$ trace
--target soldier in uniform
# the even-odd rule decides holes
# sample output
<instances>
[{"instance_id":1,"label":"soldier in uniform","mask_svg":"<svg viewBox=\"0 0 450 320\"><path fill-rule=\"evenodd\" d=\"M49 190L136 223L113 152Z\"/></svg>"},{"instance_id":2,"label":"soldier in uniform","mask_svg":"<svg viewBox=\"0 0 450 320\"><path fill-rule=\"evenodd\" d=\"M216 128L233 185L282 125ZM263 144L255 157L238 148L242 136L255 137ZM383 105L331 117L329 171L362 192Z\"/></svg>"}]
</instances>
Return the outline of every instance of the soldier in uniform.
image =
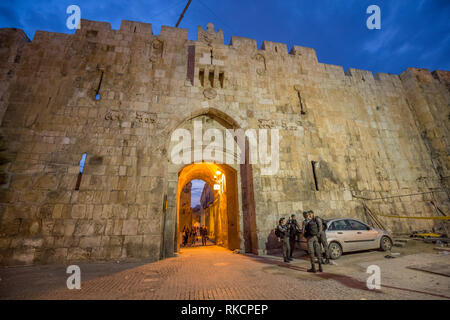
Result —
<instances>
[{"instance_id":1,"label":"soldier in uniform","mask_svg":"<svg viewBox=\"0 0 450 320\"><path fill-rule=\"evenodd\" d=\"M293 259L293 254L294 252L297 239L297 235L299 234L300 230L299 224L298 223L296 219L296 215L292 214L288 222L289 232L289 237L290 253L289 255L290 259Z\"/></svg>"},{"instance_id":2,"label":"soldier in uniform","mask_svg":"<svg viewBox=\"0 0 450 320\"><path fill-rule=\"evenodd\" d=\"M277 227L280 241L282 241L282 246L284 262L288 263L292 260L289 256L290 252L289 237L289 229L287 225L286 224L285 218L280 218L279 223Z\"/></svg>"},{"instance_id":3,"label":"soldier in uniform","mask_svg":"<svg viewBox=\"0 0 450 320\"><path fill-rule=\"evenodd\" d=\"M317 271L315 264L315 255L317 256L319 267L319 271L323 273L322 264L322 259L320 247L317 236L319 232L318 231L318 227L316 221L312 219L310 214L309 218L311 219L305 224L305 232L304 234L307 239L308 248L308 252L310 257L311 264L311 268L306 271L316 273Z\"/></svg>"},{"instance_id":4,"label":"soldier in uniform","mask_svg":"<svg viewBox=\"0 0 450 320\"><path fill-rule=\"evenodd\" d=\"M328 248L328 244L326 236L326 232L325 232L323 224L324 224L323 220L319 216L315 216L314 212L311 209L309 212L311 219L315 220L319 228L319 233L317 237L318 238L319 244L322 248L321 248L325 254L325 260L324 264L329 264L330 262L330 257Z\"/></svg>"},{"instance_id":5,"label":"soldier in uniform","mask_svg":"<svg viewBox=\"0 0 450 320\"><path fill-rule=\"evenodd\" d=\"M302 223L302 232L304 236L305 233L305 229L306 225L309 221L309 216L307 211L303 211L303 217L304 219Z\"/></svg>"}]
</instances>

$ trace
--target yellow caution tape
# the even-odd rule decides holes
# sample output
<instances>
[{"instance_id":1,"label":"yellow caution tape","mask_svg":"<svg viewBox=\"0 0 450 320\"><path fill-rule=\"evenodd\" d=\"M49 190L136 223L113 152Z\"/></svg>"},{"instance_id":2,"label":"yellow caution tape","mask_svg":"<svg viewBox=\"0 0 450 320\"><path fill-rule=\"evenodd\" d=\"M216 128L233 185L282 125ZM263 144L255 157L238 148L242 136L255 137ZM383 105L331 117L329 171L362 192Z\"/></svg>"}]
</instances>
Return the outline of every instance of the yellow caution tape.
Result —
<instances>
[{"instance_id":1,"label":"yellow caution tape","mask_svg":"<svg viewBox=\"0 0 450 320\"><path fill-rule=\"evenodd\" d=\"M375 215L386 217L396 218L413 219L426 219L443 220L450 220L450 216L446 216L430 217L421 217L401 216L389 215L377 214Z\"/></svg>"},{"instance_id":2,"label":"yellow caution tape","mask_svg":"<svg viewBox=\"0 0 450 320\"><path fill-rule=\"evenodd\" d=\"M433 233L422 233L420 234L414 234L414 236L425 237L441 237L441 235Z\"/></svg>"}]
</instances>

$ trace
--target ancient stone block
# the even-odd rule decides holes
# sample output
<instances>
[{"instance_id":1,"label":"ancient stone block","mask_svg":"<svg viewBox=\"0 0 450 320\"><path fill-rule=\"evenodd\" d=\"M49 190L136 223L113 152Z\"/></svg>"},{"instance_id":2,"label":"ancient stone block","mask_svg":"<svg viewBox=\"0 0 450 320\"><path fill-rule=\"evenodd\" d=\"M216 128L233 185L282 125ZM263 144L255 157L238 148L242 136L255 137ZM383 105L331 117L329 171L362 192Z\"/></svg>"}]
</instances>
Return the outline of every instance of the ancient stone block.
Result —
<instances>
[{"instance_id":1,"label":"ancient stone block","mask_svg":"<svg viewBox=\"0 0 450 320\"><path fill-rule=\"evenodd\" d=\"M101 237L99 236L93 236L89 237L81 237L80 239L79 246L82 248L89 248L96 247L100 246Z\"/></svg>"},{"instance_id":2,"label":"ancient stone block","mask_svg":"<svg viewBox=\"0 0 450 320\"><path fill-rule=\"evenodd\" d=\"M132 220L124 220L123 225L122 231L122 235L137 235L138 233L138 228L139 220L135 219L130 219Z\"/></svg>"}]
</instances>

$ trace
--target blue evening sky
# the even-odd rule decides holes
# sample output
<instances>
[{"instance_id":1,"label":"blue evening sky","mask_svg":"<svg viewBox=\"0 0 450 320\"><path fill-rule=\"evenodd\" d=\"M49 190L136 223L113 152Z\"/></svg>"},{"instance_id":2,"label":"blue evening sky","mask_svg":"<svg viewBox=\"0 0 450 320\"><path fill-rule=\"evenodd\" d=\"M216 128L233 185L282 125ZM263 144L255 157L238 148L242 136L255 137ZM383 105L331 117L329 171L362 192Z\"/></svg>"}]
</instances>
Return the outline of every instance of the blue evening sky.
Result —
<instances>
[{"instance_id":1,"label":"blue evening sky","mask_svg":"<svg viewBox=\"0 0 450 320\"><path fill-rule=\"evenodd\" d=\"M205 26L210 21L224 31L225 43L228 44L232 35L256 39L259 47L264 40L286 43L289 49L295 44L316 49L319 62L344 66L345 70L351 67L361 69L399 74L408 67L423 67L432 70L450 70L450 0L242 0L193 0L180 26L189 29L189 39L196 39L198 25ZM32 40L36 30L73 33L64 26L67 18L66 9L71 4L77 4L81 9L82 18L86 19L110 22L113 29L118 29L122 19L153 23L154 34L159 34L161 25L174 26L188 0L113 0L109 1L75 0L1 0L0 5L0 27L14 27L23 29ZM371 3L381 7L381 30L369 30L366 26L367 17L366 10Z\"/></svg>"},{"instance_id":2,"label":"blue evening sky","mask_svg":"<svg viewBox=\"0 0 450 320\"><path fill-rule=\"evenodd\" d=\"M205 183L203 180L200 180L196 179L191 181L192 182L191 195L191 207L193 208L198 205L200 204L200 199Z\"/></svg>"},{"instance_id":3,"label":"blue evening sky","mask_svg":"<svg viewBox=\"0 0 450 320\"><path fill-rule=\"evenodd\" d=\"M87 155L85 152L82 156L82 157L80 161L80 173L83 173L85 163L86 159L86 155Z\"/></svg>"}]
</instances>

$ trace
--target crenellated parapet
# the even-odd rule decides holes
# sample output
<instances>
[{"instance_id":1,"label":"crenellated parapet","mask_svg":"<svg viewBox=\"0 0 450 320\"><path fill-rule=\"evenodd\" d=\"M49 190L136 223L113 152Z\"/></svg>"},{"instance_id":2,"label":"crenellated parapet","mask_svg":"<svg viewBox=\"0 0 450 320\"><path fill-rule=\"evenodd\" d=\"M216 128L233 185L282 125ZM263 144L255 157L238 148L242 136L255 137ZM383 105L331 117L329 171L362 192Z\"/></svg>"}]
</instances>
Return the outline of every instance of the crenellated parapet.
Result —
<instances>
[{"instance_id":1,"label":"crenellated parapet","mask_svg":"<svg viewBox=\"0 0 450 320\"><path fill-rule=\"evenodd\" d=\"M263 50L267 52L267 53L278 54L288 54L287 47L287 45L283 43L274 42L268 41L263 41L263 43L261 47L261 50Z\"/></svg>"},{"instance_id":2,"label":"crenellated parapet","mask_svg":"<svg viewBox=\"0 0 450 320\"><path fill-rule=\"evenodd\" d=\"M183 42L188 41L188 29L178 28L167 26L162 26L161 28L161 32L160 37L170 41Z\"/></svg>"},{"instance_id":3,"label":"crenellated parapet","mask_svg":"<svg viewBox=\"0 0 450 320\"><path fill-rule=\"evenodd\" d=\"M76 32L79 32L83 30L92 30L103 31L107 32L108 31L112 31L110 22L96 21L84 19L81 19L80 25L80 29L77 29Z\"/></svg>"},{"instance_id":4,"label":"crenellated parapet","mask_svg":"<svg viewBox=\"0 0 450 320\"><path fill-rule=\"evenodd\" d=\"M96 21L81 19L80 28L76 30L75 35L41 31L36 31L35 36L32 43L39 42L58 42L65 41L75 36L82 37L91 41L100 41L110 35L118 34L131 35L135 34L152 38L156 37L170 41L184 42L188 41L188 30L184 29L167 26L162 26L160 35L153 35L152 23L145 23L127 20L123 20L119 30L112 29L109 22ZM295 45L289 50L286 44L277 42L267 41L263 41L260 49L258 49L256 40L237 36L232 36L228 47L242 52L247 52L253 54L258 52L272 56L281 55L288 55L292 57L296 57L304 63L315 65L319 63L315 50L311 48ZM197 38L197 43L205 43L209 45L223 45L224 37L222 30L215 31L214 26L211 22L204 30L201 26L198 27ZM371 71L350 68L345 72L345 76L352 77L354 81L371 81L376 80L381 81L385 80L389 81L393 81L395 75L373 75ZM449 81L445 71L435 71L432 75L428 70L415 68L414 75L430 82L434 78L446 83L450 82ZM324 63L325 72L329 72L335 76L340 75L340 66L332 66ZM408 70L401 74L405 76L413 71Z\"/></svg>"},{"instance_id":5,"label":"crenellated parapet","mask_svg":"<svg viewBox=\"0 0 450 320\"><path fill-rule=\"evenodd\" d=\"M122 20L120 28L121 33L137 33L142 34L153 35L152 27L152 23L145 23L126 20Z\"/></svg>"},{"instance_id":6,"label":"crenellated parapet","mask_svg":"<svg viewBox=\"0 0 450 320\"><path fill-rule=\"evenodd\" d=\"M301 57L303 60L316 64L318 63L317 57L315 49L311 48L294 45L290 51L290 54Z\"/></svg>"},{"instance_id":7,"label":"crenellated parapet","mask_svg":"<svg viewBox=\"0 0 450 320\"><path fill-rule=\"evenodd\" d=\"M350 68L344 73L348 76L349 76L353 77L355 80L368 81L374 81L373 73L372 72L367 70L363 70L351 68Z\"/></svg>"},{"instance_id":8,"label":"crenellated parapet","mask_svg":"<svg viewBox=\"0 0 450 320\"><path fill-rule=\"evenodd\" d=\"M231 47L240 51L244 51L251 52L257 51L257 41L253 39L241 37L239 36L232 36L231 38L230 45Z\"/></svg>"}]
</instances>

